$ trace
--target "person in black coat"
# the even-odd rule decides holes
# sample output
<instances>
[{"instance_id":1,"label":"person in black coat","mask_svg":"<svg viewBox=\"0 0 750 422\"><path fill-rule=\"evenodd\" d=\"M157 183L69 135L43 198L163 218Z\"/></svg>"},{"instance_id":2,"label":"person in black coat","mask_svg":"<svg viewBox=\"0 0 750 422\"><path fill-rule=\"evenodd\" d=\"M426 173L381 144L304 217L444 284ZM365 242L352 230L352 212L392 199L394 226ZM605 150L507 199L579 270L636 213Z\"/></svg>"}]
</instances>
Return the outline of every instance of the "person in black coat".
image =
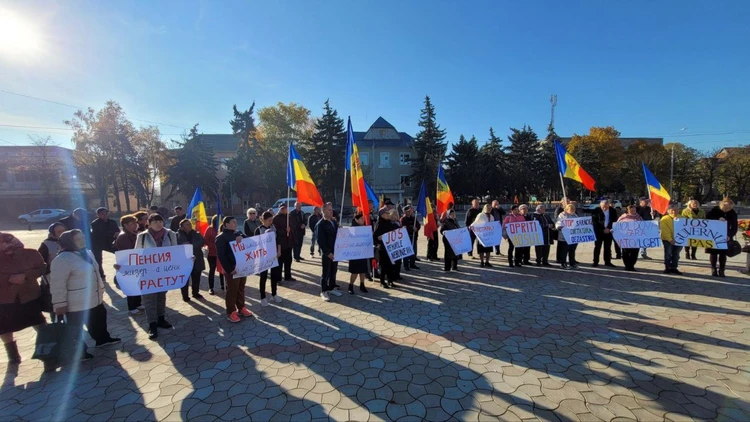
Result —
<instances>
[{"instance_id":1,"label":"person in black coat","mask_svg":"<svg viewBox=\"0 0 750 422\"><path fill-rule=\"evenodd\" d=\"M193 268L190 275L191 279L191 283L181 288L183 301L190 302L189 290L192 285L192 297L199 300L204 298L199 292L202 273L205 268L205 263L202 249L205 243L202 235L193 229L192 221L183 218L177 235L178 245L188 244L193 246L194 261Z\"/></svg>"},{"instance_id":2,"label":"person in black coat","mask_svg":"<svg viewBox=\"0 0 750 422\"><path fill-rule=\"evenodd\" d=\"M77 229L83 231L85 235L88 231L86 223L87 217L87 211L82 208L76 208L71 215L58 221L66 227L66 231Z\"/></svg>"},{"instance_id":3,"label":"person in black coat","mask_svg":"<svg viewBox=\"0 0 750 422\"><path fill-rule=\"evenodd\" d=\"M639 198L639 204L636 209L637 214L640 216L643 221L650 221L655 219L655 215L650 205L650 199L643 197ZM647 248L642 248L640 252L641 254L641 259L648 260L652 259L647 255Z\"/></svg>"},{"instance_id":4,"label":"person in black coat","mask_svg":"<svg viewBox=\"0 0 750 422\"><path fill-rule=\"evenodd\" d=\"M536 208L536 212L532 215L533 220L538 221L540 225L542 232L544 244L535 246L536 266L552 266L548 261L550 247L554 242L554 237L556 236L555 223L550 216L547 215L545 206L540 204Z\"/></svg>"},{"instance_id":5,"label":"person in black coat","mask_svg":"<svg viewBox=\"0 0 750 422\"><path fill-rule=\"evenodd\" d=\"M216 238L217 257L225 274L226 291L225 300L227 319L231 322L235 323L240 321L239 315L248 317L253 316L253 313L245 307L245 295L244 290L246 282L246 277L239 277L235 278L236 270L236 262L232 248L229 244L233 241L241 242L244 236L241 232L237 230L237 222L234 217L228 216L223 219L221 226L222 231Z\"/></svg>"},{"instance_id":6,"label":"person in black coat","mask_svg":"<svg viewBox=\"0 0 750 422\"><path fill-rule=\"evenodd\" d=\"M471 202L471 208L467 212L465 218L465 227L470 227L474 222L476 218L481 212L479 200L475 198ZM470 231L470 235L472 243L472 250L467 255L473 257L473 250L474 244L476 237L473 232Z\"/></svg>"},{"instance_id":7,"label":"person in black coat","mask_svg":"<svg viewBox=\"0 0 750 422\"><path fill-rule=\"evenodd\" d=\"M440 229L440 233L443 235L444 255L444 271L448 272L452 270L454 271L458 271L457 266L460 255L456 255L453 250L444 233L448 230L452 230L460 228L456 219L455 211L451 209L446 213L447 215Z\"/></svg>"},{"instance_id":8,"label":"person in black coat","mask_svg":"<svg viewBox=\"0 0 750 422\"><path fill-rule=\"evenodd\" d=\"M498 221L502 223L504 219L506 212L500 205L499 200L492 200L492 214L494 221ZM500 244L494 247L496 255L502 256L500 249Z\"/></svg>"},{"instance_id":9,"label":"person in black coat","mask_svg":"<svg viewBox=\"0 0 750 422\"><path fill-rule=\"evenodd\" d=\"M330 301L330 294L341 297L342 293L336 289L336 276L338 263L334 259L334 253L336 237L338 229L338 223L333 217L333 207L331 203L326 203L323 208L323 219L318 222L316 229L318 234L317 241L322 253L322 257L321 298L325 301Z\"/></svg>"},{"instance_id":10,"label":"person in black coat","mask_svg":"<svg viewBox=\"0 0 750 422\"><path fill-rule=\"evenodd\" d=\"M270 276L277 278L280 283L281 280L280 275L283 268L283 279L286 281L296 281L291 274L291 268L293 256L294 242L294 235L291 229L286 223L291 223L290 215L289 217L286 202L280 205L279 210L273 220L273 224L276 229L276 245L281 247L281 256L279 259L279 266L273 268Z\"/></svg>"},{"instance_id":11,"label":"person in black coat","mask_svg":"<svg viewBox=\"0 0 750 422\"><path fill-rule=\"evenodd\" d=\"M365 286L364 281L365 277L369 272L368 258L364 258L362 259L358 259L350 260L348 266L348 270L350 273L350 281L348 290L349 294L354 294L354 283L359 275L360 283L359 289L363 294L368 292ZM352 227L365 226L365 220L364 215L360 210L353 216Z\"/></svg>"},{"instance_id":12,"label":"person in black coat","mask_svg":"<svg viewBox=\"0 0 750 422\"><path fill-rule=\"evenodd\" d=\"M405 270L416 269L420 269L416 264L418 233L421 227L421 225L415 215L413 207L411 205L407 205L403 208L404 214L400 221L402 227L405 227L415 254L403 259L403 265Z\"/></svg>"},{"instance_id":13,"label":"person in black coat","mask_svg":"<svg viewBox=\"0 0 750 422\"><path fill-rule=\"evenodd\" d=\"M305 259L301 257L301 253L307 224L301 202L295 202L295 209L289 212L289 222L292 234L294 238L294 244L293 251L294 259L296 262L300 262Z\"/></svg>"},{"instance_id":14,"label":"person in black coat","mask_svg":"<svg viewBox=\"0 0 750 422\"><path fill-rule=\"evenodd\" d=\"M273 218L274 216L272 212L267 211L262 214L259 225L251 236L259 236L268 233L275 233L275 228L272 223ZM269 303L266 297L266 283L268 278L269 270L259 273L259 289L261 300L261 306L265 307L269 305ZM277 288L278 280L272 277L271 282L271 288L272 300L276 303L281 303L282 299L277 294ZM281 256L281 251L280 246L277 245L275 251L277 258Z\"/></svg>"},{"instance_id":15,"label":"person in black coat","mask_svg":"<svg viewBox=\"0 0 750 422\"><path fill-rule=\"evenodd\" d=\"M397 213L386 210L379 213L379 217L373 233L373 239L378 248L379 279L382 287L387 288L394 287L393 282L395 279L395 267L388 255L383 240L383 236L395 229L390 219L397 218Z\"/></svg>"},{"instance_id":16,"label":"person in black coat","mask_svg":"<svg viewBox=\"0 0 750 422\"><path fill-rule=\"evenodd\" d=\"M606 266L611 267L616 267L612 262L612 250L613 236L611 230L618 217L615 209L611 207L608 200L601 200L600 207L592 212L592 222L596 238L594 251L593 266L598 266L602 247L604 244L604 261Z\"/></svg>"},{"instance_id":17,"label":"person in black coat","mask_svg":"<svg viewBox=\"0 0 750 422\"><path fill-rule=\"evenodd\" d=\"M108 218L109 210L103 207L97 208L97 218L91 224L91 249L98 264L100 274L103 280L106 280L102 264L103 254L103 250L114 254L113 243L119 234L120 229L116 221Z\"/></svg>"},{"instance_id":18,"label":"person in black coat","mask_svg":"<svg viewBox=\"0 0 750 422\"><path fill-rule=\"evenodd\" d=\"M186 213L180 205L174 208L175 216L171 220L170 225L170 229L177 234L181 226L181 222L186 218Z\"/></svg>"},{"instance_id":19,"label":"person in black coat","mask_svg":"<svg viewBox=\"0 0 750 422\"><path fill-rule=\"evenodd\" d=\"M316 206L313 210L313 212L308 218L307 225L311 231L312 238L311 242L310 251L311 258L315 256L315 249L317 242L316 225L322 218L321 208ZM323 256L321 250L318 248L319 255Z\"/></svg>"},{"instance_id":20,"label":"person in black coat","mask_svg":"<svg viewBox=\"0 0 750 422\"><path fill-rule=\"evenodd\" d=\"M737 212L733 209L734 203L730 198L724 198L720 204L707 213L706 218L710 220L715 220L726 221L727 225L727 238L732 240L737 235L738 229L738 217ZM717 249L709 248L706 250L710 255L710 260L712 271L712 276L717 277L725 277L725 270L727 258L727 249Z\"/></svg>"}]
</instances>

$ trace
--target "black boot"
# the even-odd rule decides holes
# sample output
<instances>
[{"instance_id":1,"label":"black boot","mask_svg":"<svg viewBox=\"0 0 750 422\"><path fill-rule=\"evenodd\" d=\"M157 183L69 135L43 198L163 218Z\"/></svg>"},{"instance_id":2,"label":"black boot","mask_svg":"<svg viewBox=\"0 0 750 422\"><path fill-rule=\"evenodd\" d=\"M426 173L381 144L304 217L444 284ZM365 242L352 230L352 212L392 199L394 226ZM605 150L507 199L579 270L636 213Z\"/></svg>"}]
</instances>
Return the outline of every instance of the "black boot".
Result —
<instances>
[{"instance_id":1,"label":"black boot","mask_svg":"<svg viewBox=\"0 0 750 422\"><path fill-rule=\"evenodd\" d=\"M381 286L386 289L389 289L390 287L385 281L381 281Z\"/></svg>"},{"instance_id":2,"label":"black boot","mask_svg":"<svg viewBox=\"0 0 750 422\"><path fill-rule=\"evenodd\" d=\"M718 272L716 268L712 268L712 277L717 277L719 276Z\"/></svg>"},{"instance_id":3,"label":"black boot","mask_svg":"<svg viewBox=\"0 0 750 422\"><path fill-rule=\"evenodd\" d=\"M150 341L151 340L155 340L157 337L158 336L157 331L157 323L150 323L148 332Z\"/></svg>"},{"instance_id":4,"label":"black boot","mask_svg":"<svg viewBox=\"0 0 750 422\"><path fill-rule=\"evenodd\" d=\"M165 317L163 316L159 317L158 316L158 320L156 324L159 328L161 328L169 329L173 328L173 325L166 321Z\"/></svg>"},{"instance_id":5,"label":"black boot","mask_svg":"<svg viewBox=\"0 0 750 422\"><path fill-rule=\"evenodd\" d=\"M364 283L363 282L361 283L360 284L359 288L362 293L368 293L368 292L366 288Z\"/></svg>"},{"instance_id":6,"label":"black boot","mask_svg":"<svg viewBox=\"0 0 750 422\"><path fill-rule=\"evenodd\" d=\"M9 343L5 343L5 348L9 359L9 363L14 364L21 363L21 358L20 354L18 350L17 343L14 341Z\"/></svg>"},{"instance_id":7,"label":"black boot","mask_svg":"<svg viewBox=\"0 0 750 422\"><path fill-rule=\"evenodd\" d=\"M353 284L349 284L348 291L349 294L353 295L355 294L354 292L354 288Z\"/></svg>"}]
</instances>

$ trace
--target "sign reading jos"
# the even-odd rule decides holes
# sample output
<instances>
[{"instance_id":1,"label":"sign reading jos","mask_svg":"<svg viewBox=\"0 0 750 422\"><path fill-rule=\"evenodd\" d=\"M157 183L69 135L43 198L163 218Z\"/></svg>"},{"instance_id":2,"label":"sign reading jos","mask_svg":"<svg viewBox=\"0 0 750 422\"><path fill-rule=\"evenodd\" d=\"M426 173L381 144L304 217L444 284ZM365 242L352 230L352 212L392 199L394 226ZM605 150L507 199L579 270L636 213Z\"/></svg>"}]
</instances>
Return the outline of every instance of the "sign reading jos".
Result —
<instances>
[{"instance_id":1,"label":"sign reading jos","mask_svg":"<svg viewBox=\"0 0 750 422\"><path fill-rule=\"evenodd\" d=\"M271 232L255 236L244 238L240 244L235 241L230 242L236 262L236 271L235 278L257 274L272 268L278 266L275 233Z\"/></svg>"},{"instance_id":2,"label":"sign reading jos","mask_svg":"<svg viewBox=\"0 0 750 422\"><path fill-rule=\"evenodd\" d=\"M502 227L500 221L494 221L486 223L477 223L471 225L473 233L474 233L480 243L485 247L497 246L501 244L502 238Z\"/></svg>"},{"instance_id":3,"label":"sign reading jos","mask_svg":"<svg viewBox=\"0 0 750 422\"><path fill-rule=\"evenodd\" d=\"M574 244L591 242L595 242L596 238L592 223L591 217L578 217L576 218L567 218L563 220L562 233L568 244Z\"/></svg>"},{"instance_id":4,"label":"sign reading jos","mask_svg":"<svg viewBox=\"0 0 750 422\"><path fill-rule=\"evenodd\" d=\"M679 246L685 246L718 249L727 249L727 221L700 219L695 219L681 218L674 220L674 232L675 244Z\"/></svg>"},{"instance_id":5,"label":"sign reading jos","mask_svg":"<svg viewBox=\"0 0 750 422\"><path fill-rule=\"evenodd\" d=\"M334 261L347 261L359 259L365 259L374 257L372 228L369 226L358 226L354 227L339 227L337 233L334 250Z\"/></svg>"},{"instance_id":6,"label":"sign reading jos","mask_svg":"<svg viewBox=\"0 0 750 422\"><path fill-rule=\"evenodd\" d=\"M400 259L405 258L414 254L413 248L407 232L406 228L402 227L398 229L382 235L382 240L388 255L392 263Z\"/></svg>"},{"instance_id":7,"label":"sign reading jos","mask_svg":"<svg viewBox=\"0 0 750 422\"><path fill-rule=\"evenodd\" d=\"M661 247L662 243L660 237L659 221L653 220L651 221L626 221L613 223L612 233L615 240L621 248L640 249Z\"/></svg>"},{"instance_id":8,"label":"sign reading jos","mask_svg":"<svg viewBox=\"0 0 750 422\"><path fill-rule=\"evenodd\" d=\"M191 244L176 246L116 251L115 256L116 262L120 267L116 272L117 281L124 294L128 296L137 296L162 292L181 288L186 285L193 267L193 253Z\"/></svg>"},{"instance_id":9,"label":"sign reading jos","mask_svg":"<svg viewBox=\"0 0 750 422\"><path fill-rule=\"evenodd\" d=\"M511 241L514 247L526 247L539 245L543 245L544 241L540 223L535 220L534 221L518 222L510 222L505 225L505 230L509 240Z\"/></svg>"},{"instance_id":10,"label":"sign reading jos","mask_svg":"<svg viewBox=\"0 0 750 422\"><path fill-rule=\"evenodd\" d=\"M444 231L443 234L450 245L455 255L467 253L472 251L471 237L468 228L462 228Z\"/></svg>"}]
</instances>

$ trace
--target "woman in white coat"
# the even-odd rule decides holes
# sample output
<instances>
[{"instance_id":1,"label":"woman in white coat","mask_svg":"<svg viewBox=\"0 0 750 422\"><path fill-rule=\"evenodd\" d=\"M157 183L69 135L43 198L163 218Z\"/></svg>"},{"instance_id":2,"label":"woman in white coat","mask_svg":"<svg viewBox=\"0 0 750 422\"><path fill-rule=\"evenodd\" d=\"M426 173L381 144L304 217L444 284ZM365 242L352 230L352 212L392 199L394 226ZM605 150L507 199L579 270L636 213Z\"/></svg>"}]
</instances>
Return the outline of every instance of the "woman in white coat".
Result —
<instances>
[{"instance_id":1,"label":"woman in white coat","mask_svg":"<svg viewBox=\"0 0 750 422\"><path fill-rule=\"evenodd\" d=\"M480 267L493 267L489 262L491 254L493 250L493 246L488 247L482 246L481 242L477 241L477 249L480 259ZM483 208L483 212L479 213L476 217L473 224L477 224L488 223L494 221L491 204L485 204ZM473 231L473 225L472 226Z\"/></svg>"}]
</instances>

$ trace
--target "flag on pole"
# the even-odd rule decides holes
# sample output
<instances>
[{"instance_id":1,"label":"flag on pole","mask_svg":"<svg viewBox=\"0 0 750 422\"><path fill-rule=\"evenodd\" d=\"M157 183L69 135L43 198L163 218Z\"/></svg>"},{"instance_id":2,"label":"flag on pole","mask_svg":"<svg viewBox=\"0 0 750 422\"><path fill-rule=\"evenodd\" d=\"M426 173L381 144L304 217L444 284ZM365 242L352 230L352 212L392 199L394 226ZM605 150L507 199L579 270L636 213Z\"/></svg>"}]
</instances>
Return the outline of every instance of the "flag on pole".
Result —
<instances>
[{"instance_id":1,"label":"flag on pole","mask_svg":"<svg viewBox=\"0 0 750 422\"><path fill-rule=\"evenodd\" d=\"M352 197L352 205L364 214L366 224L370 225L369 216L370 214L369 209L368 198L365 181L362 170L357 147L354 137L351 121L349 117L347 128L346 165L346 170L350 171Z\"/></svg>"},{"instance_id":2,"label":"flag on pole","mask_svg":"<svg viewBox=\"0 0 750 422\"><path fill-rule=\"evenodd\" d=\"M208 227L208 223L205 205L203 201L200 187L197 187L188 208L187 218L191 220L194 228L198 233L204 233L206 228Z\"/></svg>"},{"instance_id":3,"label":"flag on pole","mask_svg":"<svg viewBox=\"0 0 750 422\"><path fill-rule=\"evenodd\" d=\"M292 144L290 144L287 171L287 181L288 187L296 192L298 201L311 205L323 207L323 201L315 185L304 164Z\"/></svg>"},{"instance_id":4,"label":"flag on pole","mask_svg":"<svg viewBox=\"0 0 750 422\"><path fill-rule=\"evenodd\" d=\"M437 183L437 211L439 216L441 216L447 211L450 204L455 202L451 191L445 177L442 166L440 164L438 168Z\"/></svg>"},{"instance_id":5,"label":"flag on pole","mask_svg":"<svg viewBox=\"0 0 750 422\"><path fill-rule=\"evenodd\" d=\"M221 206L220 194L217 193L217 205L216 217L217 215L216 222L214 228L218 231L219 227L221 224L221 220L223 219L223 215L222 211Z\"/></svg>"},{"instance_id":6,"label":"flag on pole","mask_svg":"<svg viewBox=\"0 0 750 422\"><path fill-rule=\"evenodd\" d=\"M578 181L583 184L585 188L591 191L595 191L595 181L578 163L572 155L566 151L565 147L560 144L559 141L555 140L556 155L560 173L563 177Z\"/></svg>"},{"instance_id":7,"label":"flag on pole","mask_svg":"<svg viewBox=\"0 0 750 422\"><path fill-rule=\"evenodd\" d=\"M433 208L431 202L429 198L425 198L426 206L426 212L424 228L424 234L428 237L432 237L432 233L434 233L437 229L437 223L435 217Z\"/></svg>"},{"instance_id":8,"label":"flag on pole","mask_svg":"<svg viewBox=\"0 0 750 422\"><path fill-rule=\"evenodd\" d=\"M652 208L663 215L667 213L667 209L671 201L671 197L669 193L650 171L646 166L645 163L642 163L647 189L648 190Z\"/></svg>"},{"instance_id":9,"label":"flag on pole","mask_svg":"<svg viewBox=\"0 0 750 422\"><path fill-rule=\"evenodd\" d=\"M379 198L368 183L365 180L365 191L366 189L368 199L373 202L374 210L379 210L381 202Z\"/></svg>"},{"instance_id":10,"label":"flag on pole","mask_svg":"<svg viewBox=\"0 0 750 422\"><path fill-rule=\"evenodd\" d=\"M416 204L416 211L424 217L426 217L427 211L426 205L427 195L426 185L424 181L422 182L418 198Z\"/></svg>"}]
</instances>

